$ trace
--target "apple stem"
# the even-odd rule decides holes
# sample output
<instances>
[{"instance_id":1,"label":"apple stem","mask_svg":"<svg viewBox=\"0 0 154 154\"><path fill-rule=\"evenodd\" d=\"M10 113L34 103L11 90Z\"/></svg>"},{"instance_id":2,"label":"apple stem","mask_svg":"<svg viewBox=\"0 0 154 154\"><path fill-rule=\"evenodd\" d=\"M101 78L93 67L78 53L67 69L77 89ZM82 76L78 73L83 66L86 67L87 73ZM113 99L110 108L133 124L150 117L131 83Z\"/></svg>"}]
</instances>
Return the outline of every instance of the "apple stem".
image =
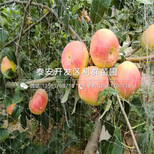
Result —
<instances>
[{"instance_id":1,"label":"apple stem","mask_svg":"<svg viewBox=\"0 0 154 154\"><path fill-rule=\"evenodd\" d=\"M139 148L134 134L130 123L124 109L121 102L119 95L117 93L117 97L119 105L123 114L126 121L128 127L130 131L133 141L138 153L141 154L141 153Z\"/></svg>"}]
</instances>

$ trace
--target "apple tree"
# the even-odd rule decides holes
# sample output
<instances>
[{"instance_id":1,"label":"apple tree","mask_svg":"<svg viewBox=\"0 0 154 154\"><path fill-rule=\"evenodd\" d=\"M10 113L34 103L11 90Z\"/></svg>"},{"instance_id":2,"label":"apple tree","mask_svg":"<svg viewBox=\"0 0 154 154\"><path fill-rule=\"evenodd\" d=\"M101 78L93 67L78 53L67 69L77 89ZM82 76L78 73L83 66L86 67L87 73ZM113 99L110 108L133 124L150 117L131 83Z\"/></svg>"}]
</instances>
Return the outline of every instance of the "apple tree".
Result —
<instances>
[{"instance_id":1,"label":"apple tree","mask_svg":"<svg viewBox=\"0 0 154 154\"><path fill-rule=\"evenodd\" d=\"M141 153L150 154L154 151L153 121L154 101L154 86L153 81L154 69L154 23L153 0L81 0L77 1L65 0L0 0L0 65L1 69L0 74L0 153L6 154L17 153L65 154L79 153L92 154L96 153L105 154ZM87 73L89 68L97 68L99 73L103 70L105 76L80 75L84 69ZM85 88L84 85L89 86L96 83L96 80L99 85L108 85L102 89L94 86ZM73 75L72 69L79 68L81 70L76 72L78 76ZM110 75L110 70L117 71L117 76ZM111 55L111 61L106 61ZM96 35L97 31L101 32ZM113 86L113 82L117 87Z\"/></svg>"}]
</instances>

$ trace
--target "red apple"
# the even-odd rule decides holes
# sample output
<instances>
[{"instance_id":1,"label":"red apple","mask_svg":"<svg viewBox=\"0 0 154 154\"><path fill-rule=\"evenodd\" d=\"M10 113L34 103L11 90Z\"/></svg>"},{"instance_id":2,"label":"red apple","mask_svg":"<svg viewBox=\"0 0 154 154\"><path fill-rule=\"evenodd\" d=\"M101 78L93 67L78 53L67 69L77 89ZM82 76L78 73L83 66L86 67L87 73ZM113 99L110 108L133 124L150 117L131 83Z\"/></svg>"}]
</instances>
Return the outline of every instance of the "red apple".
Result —
<instances>
[{"instance_id":1,"label":"red apple","mask_svg":"<svg viewBox=\"0 0 154 154\"><path fill-rule=\"evenodd\" d=\"M119 91L119 93L122 97L127 99L128 98L132 95L133 95L133 93L137 91L141 85L141 75L138 69L135 64L129 61L126 61L124 62L119 65L118 64L117 71L117 75L111 77L112 81L112 86Z\"/></svg>"},{"instance_id":2,"label":"red apple","mask_svg":"<svg viewBox=\"0 0 154 154\"><path fill-rule=\"evenodd\" d=\"M39 115L43 113L47 105L48 101L48 96L47 92L43 89L38 89L35 93L33 97L30 101L29 103L29 107L30 111L34 114Z\"/></svg>"},{"instance_id":3,"label":"red apple","mask_svg":"<svg viewBox=\"0 0 154 154\"><path fill-rule=\"evenodd\" d=\"M90 45L90 51L91 57L94 63L97 67L105 68L109 68L113 66L116 62L118 58L119 54L119 42L116 36L111 30L107 29L99 29L92 37L92 39Z\"/></svg>"},{"instance_id":4,"label":"red apple","mask_svg":"<svg viewBox=\"0 0 154 154\"><path fill-rule=\"evenodd\" d=\"M95 106L100 105L105 98L103 96L97 103L97 99L99 91L103 91L104 89L108 87L109 83L107 75L102 74L103 72L104 71L95 66L91 66L84 69L83 70L79 78L78 83L78 91L80 98L86 103Z\"/></svg>"},{"instance_id":5,"label":"red apple","mask_svg":"<svg viewBox=\"0 0 154 154\"><path fill-rule=\"evenodd\" d=\"M79 41L73 41L69 43L65 46L65 47L62 53L61 61L63 69L69 73L69 69L70 71L70 75L74 77L74 78L78 78L83 68L87 67L88 63L89 55L86 47L85 44ZM75 69L79 70L79 73L76 73L75 75ZM74 74L73 72L74 70Z\"/></svg>"}]
</instances>

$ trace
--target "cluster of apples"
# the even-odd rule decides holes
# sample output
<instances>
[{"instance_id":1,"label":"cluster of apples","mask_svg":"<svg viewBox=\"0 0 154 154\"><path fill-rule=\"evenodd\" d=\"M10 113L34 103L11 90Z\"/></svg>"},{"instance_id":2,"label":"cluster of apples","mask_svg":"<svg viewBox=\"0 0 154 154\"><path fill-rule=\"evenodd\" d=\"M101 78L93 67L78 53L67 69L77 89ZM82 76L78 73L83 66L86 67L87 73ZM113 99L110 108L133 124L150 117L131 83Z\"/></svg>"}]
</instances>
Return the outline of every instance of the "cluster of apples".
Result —
<instances>
[{"instance_id":1,"label":"cluster of apples","mask_svg":"<svg viewBox=\"0 0 154 154\"><path fill-rule=\"evenodd\" d=\"M33 97L29 102L29 108L32 113L36 115L38 115L42 114L46 107L48 102L48 96L47 92L43 89L38 89L35 93ZM2 59L1 66L1 70L2 74L5 74L8 69L9 69L13 70L11 71L15 73L17 72L16 70L16 66L13 62L9 60L7 56L6 56ZM14 104L14 103L10 105L6 110L9 115L11 115L14 108L15 108L16 104ZM13 78L11 77L7 75L6 74L5 78L9 79Z\"/></svg>"},{"instance_id":2,"label":"cluster of apples","mask_svg":"<svg viewBox=\"0 0 154 154\"><path fill-rule=\"evenodd\" d=\"M98 92L102 91L109 86L109 75L102 75L102 68L109 68L113 67L116 63L118 58L119 52L119 43L117 38L111 30L107 29L99 29L93 36L90 45L90 52L92 60L95 66L88 66L89 56L88 50L83 42L77 41L73 41L67 44L63 51L61 59L62 65L65 70L70 69L70 75L73 77L78 79L78 89L79 95L83 101L89 104L96 106L101 104L104 99L103 97L97 102ZM124 98L128 98L140 87L141 83L141 76L139 71L135 64L129 61L126 61L117 66L117 75L110 77L112 83L111 86L118 90L120 95ZM41 114L45 110L48 100L48 96L47 92L43 89L38 89L29 103L29 107L31 112L37 115ZM143 33L141 37L140 43L142 48L150 51L154 51L154 24L146 29ZM1 71L3 76L9 68L16 74L17 73L16 69L16 65L6 56L1 60ZM14 108L16 104L12 104L7 108L7 112L11 115ZM73 69L75 68L81 69L79 71L79 75L73 75ZM97 75L92 75L93 69L98 70ZM5 75L4 78L11 79L12 77ZM84 72L91 72L89 74ZM92 85L95 85L94 88Z\"/></svg>"},{"instance_id":3,"label":"cluster of apples","mask_svg":"<svg viewBox=\"0 0 154 154\"><path fill-rule=\"evenodd\" d=\"M35 93L33 97L30 101L29 104L29 108L32 113L38 115L42 114L46 107L48 100L48 96L47 92L43 89L38 89ZM9 60L7 56L5 56L2 61L1 64L1 70L2 74L6 74L5 73L8 69L12 69L13 72L16 73L16 66L13 62ZM15 109L16 103L15 105L14 103L10 105L6 110L9 115L11 115L13 111L14 107ZM11 79L11 77L6 75L5 78L10 79Z\"/></svg>"},{"instance_id":4,"label":"cluster of apples","mask_svg":"<svg viewBox=\"0 0 154 154\"><path fill-rule=\"evenodd\" d=\"M103 97L97 100L99 91L102 91L110 85L114 88L119 91L119 93L122 97L126 99L130 97L136 91L137 91L141 84L141 76L139 71L135 64L129 61L126 61L117 66L117 75L110 76L107 74L102 74L103 69L113 67L116 63L118 59L119 53L119 42L115 34L111 30L107 29L100 29L93 35L91 40L90 47L90 52L91 58L95 66L88 66L89 54L85 44L79 41L73 41L67 44L64 49L62 53L61 61L63 69L68 72L70 69L70 75L74 78L78 78L78 92L81 99L86 103L95 106L100 105L105 98ZM144 41L148 37L143 36L142 40L145 44L150 41ZM79 73L74 75L74 69L79 69ZM97 73L93 74L94 70L97 70Z\"/></svg>"}]
</instances>

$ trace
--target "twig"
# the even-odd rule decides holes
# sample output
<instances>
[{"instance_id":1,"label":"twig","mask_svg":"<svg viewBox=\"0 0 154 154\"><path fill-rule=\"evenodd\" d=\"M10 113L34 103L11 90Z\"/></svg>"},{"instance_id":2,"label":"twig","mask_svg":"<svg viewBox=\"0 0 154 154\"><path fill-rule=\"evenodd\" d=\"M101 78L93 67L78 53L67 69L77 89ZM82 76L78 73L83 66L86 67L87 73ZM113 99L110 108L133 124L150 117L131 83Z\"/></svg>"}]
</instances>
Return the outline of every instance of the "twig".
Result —
<instances>
[{"instance_id":1,"label":"twig","mask_svg":"<svg viewBox=\"0 0 154 154\"><path fill-rule=\"evenodd\" d=\"M31 3L32 7L33 6L44 8L48 10L49 11L54 14L57 19L61 24L65 25L63 22L59 20L58 16L54 11L51 7L50 9L47 5L44 5L40 3ZM0 8L2 6L9 5L15 3L24 5L28 3L25 1L21 1L13 0L11 1L2 3L1 5L0 3ZM83 42L81 38L79 36L71 26L68 26L69 29L74 36L79 40Z\"/></svg>"},{"instance_id":2,"label":"twig","mask_svg":"<svg viewBox=\"0 0 154 154\"><path fill-rule=\"evenodd\" d=\"M30 30L34 27L39 23L46 17L51 13L49 12L44 15L38 20L33 24L31 24L28 28L24 30L22 35L24 35ZM4 47L6 47L10 45L16 41L18 38L19 40L19 36L16 36L16 37L4 45Z\"/></svg>"},{"instance_id":3,"label":"twig","mask_svg":"<svg viewBox=\"0 0 154 154\"><path fill-rule=\"evenodd\" d=\"M89 140L85 149L84 154L95 154L97 150L98 146L99 138L100 138L100 134L102 129L102 125L100 120L97 119L99 118L96 119L95 128Z\"/></svg>"},{"instance_id":4,"label":"twig","mask_svg":"<svg viewBox=\"0 0 154 154\"><path fill-rule=\"evenodd\" d=\"M125 56L127 58L131 56L135 53L141 49L138 47L135 49L129 54Z\"/></svg>"},{"instance_id":5,"label":"twig","mask_svg":"<svg viewBox=\"0 0 154 154\"><path fill-rule=\"evenodd\" d=\"M16 45L16 57L18 69L19 77L20 80L22 80L22 74L20 66L19 53L19 49L21 42L24 29L25 22L27 13L27 11L32 1L33 0L29 0L25 8L24 13L23 20L22 21L21 28L19 36L19 39Z\"/></svg>"},{"instance_id":6,"label":"twig","mask_svg":"<svg viewBox=\"0 0 154 154\"><path fill-rule=\"evenodd\" d=\"M119 95L117 95L118 102L122 112L126 121L128 127L130 131L133 141L138 153L141 154L140 150L136 141L135 136L134 134L131 126L127 116L122 105Z\"/></svg>"},{"instance_id":7,"label":"twig","mask_svg":"<svg viewBox=\"0 0 154 154\"><path fill-rule=\"evenodd\" d=\"M46 78L34 80L23 82L28 85L37 84L41 84L50 83L56 81L56 77L48 77L50 78ZM12 89L17 87L21 82L12 82L8 81L7 83L6 81L5 87L7 88L11 88Z\"/></svg>"},{"instance_id":8,"label":"twig","mask_svg":"<svg viewBox=\"0 0 154 154\"><path fill-rule=\"evenodd\" d=\"M138 63L142 61L145 61L146 63L147 59L150 60L154 60L154 55L148 55L150 56L137 57L130 57L125 59L128 61L132 61L130 62ZM120 57L117 62L120 62L121 61Z\"/></svg>"},{"instance_id":9,"label":"twig","mask_svg":"<svg viewBox=\"0 0 154 154\"><path fill-rule=\"evenodd\" d=\"M79 41L83 42L83 41L75 31L70 25L68 27L69 29L72 33Z\"/></svg>"}]
</instances>

